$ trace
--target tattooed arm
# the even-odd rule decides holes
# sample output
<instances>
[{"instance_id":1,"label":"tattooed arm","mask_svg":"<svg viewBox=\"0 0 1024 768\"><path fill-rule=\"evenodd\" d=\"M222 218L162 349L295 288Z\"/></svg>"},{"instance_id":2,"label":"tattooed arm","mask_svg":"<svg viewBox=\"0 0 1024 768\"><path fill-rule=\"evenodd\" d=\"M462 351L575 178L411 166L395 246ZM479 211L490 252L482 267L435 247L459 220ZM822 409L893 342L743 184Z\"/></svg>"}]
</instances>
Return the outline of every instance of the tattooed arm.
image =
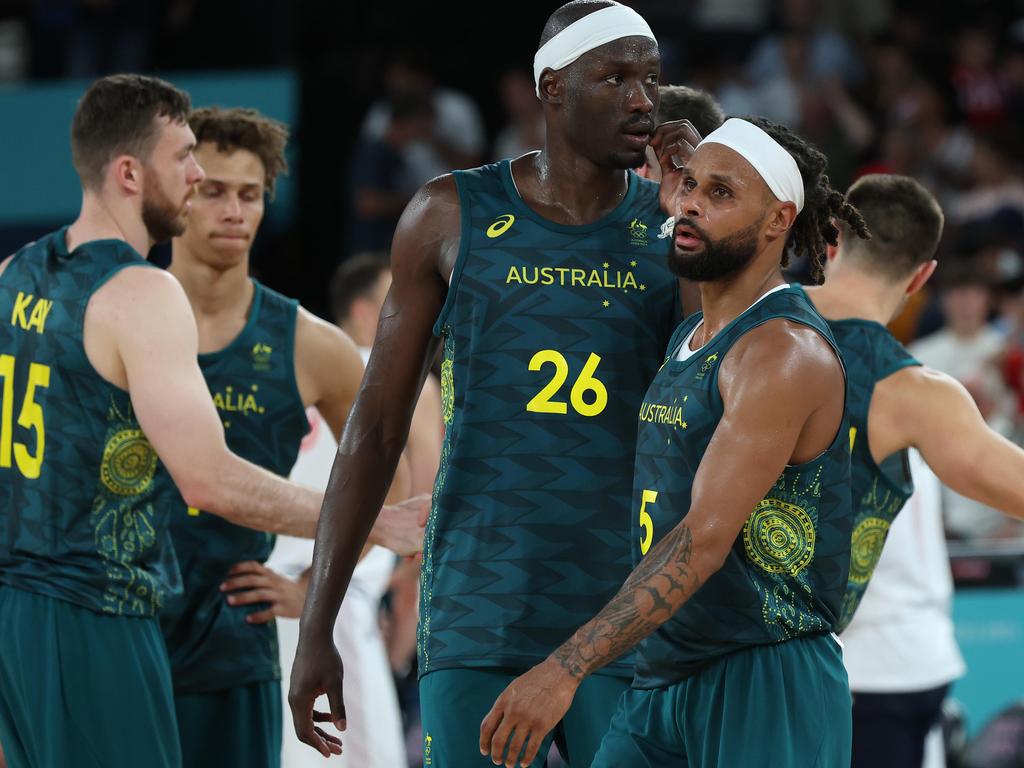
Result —
<instances>
[{"instance_id":1,"label":"tattooed arm","mask_svg":"<svg viewBox=\"0 0 1024 768\"><path fill-rule=\"evenodd\" d=\"M564 716L582 679L624 654L668 620L721 567L751 510L772 487L787 464L807 461L824 451L836 437L843 415L843 373L837 359L823 339L808 328L775 319L746 334L723 358L718 381L726 409L695 475L690 508L684 519L651 549L606 607L546 659L507 687L481 725L480 750L497 764L529 766L545 735Z\"/></svg>"}]
</instances>

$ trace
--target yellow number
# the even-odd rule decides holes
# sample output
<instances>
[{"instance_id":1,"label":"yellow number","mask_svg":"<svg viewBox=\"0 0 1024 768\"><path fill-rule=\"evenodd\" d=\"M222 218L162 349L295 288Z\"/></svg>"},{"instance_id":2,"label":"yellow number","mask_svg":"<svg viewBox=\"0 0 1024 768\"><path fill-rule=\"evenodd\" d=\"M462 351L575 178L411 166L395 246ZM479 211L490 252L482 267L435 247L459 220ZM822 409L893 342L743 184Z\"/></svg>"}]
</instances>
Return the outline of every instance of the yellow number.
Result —
<instances>
[{"instance_id":1,"label":"yellow number","mask_svg":"<svg viewBox=\"0 0 1024 768\"><path fill-rule=\"evenodd\" d=\"M602 382L593 377L601 358L596 353L591 353L580 375L571 390L570 399L575 410L584 416L595 416L599 414L605 409L608 399L607 389ZM583 394L588 391L594 393L595 397L593 404L588 404L584 401Z\"/></svg>"},{"instance_id":2,"label":"yellow number","mask_svg":"<svg viewBox=\"0 0 1024 768\"><path fill-rule=\"evenodd\" d=\"M0 355L0 376L4 379L2 412L0 414L0 467L10 467L12 462L12 446L14 459L21 474L28 479L37 479L40 475L45 449L45 432L42 406L35 402L35 392L37 388L48 388L50 383L50 366L34 363L30 363L26 390L18 420L19 427L35 430L36 443L34 452L30 453L27 446L19 443L13 443L12 431L13 409L13 385L15 358L10 355Z\"/></svg>"},{"instance_id":3,"label":"yellow number","mask_svg":"<svg viewBox=\"0 0 1024 768\"><path fill-rule=\"evenodd\" d=\"M568 376L568 364L563 355L554 350L543 350L536 353L529 362L529 371L539 371L544 364L549 363L555 365L555 373L552 379L526 406L526 410L531 412L565 414L567 413L567 405L563 402L552 402L550 398L554 395L566 380Z\"/></svg>"},{"instance_id":4,"label":"yellow number","mask_svg":"<svg viewBox=\"0 0 1024 768\"><path fill-rule=\"evenodd\" d=\"M849 430L849 438L850 450L852 454L854 446L858 428L851 426Z\"/></svg>"},{"instance_id":5,"label":"yellow number","mask_svg":"<svg viewBox=\"0 0 1024 768\"><path fill-rule=\"evenodd\" d=\"M0 413L0 467L7 468L11 467L12 457L13 399L14 357L10 355L0 355L0 375L3 379L3 394L2 413Z\"/></svg>"},{"instance_id":6,"label":"yellow number","mask_svg":"<svg viewBox=\"0 0 1024 768\"><path fill-rule=\"evenodd\" d=\"M526 405L526 410L532 412L566 414L568 410L566 403L550 400L568 379L569 369L568 363L563 355L557 351L548 349L537 352L530 361L528 370L537 371L546 363L554 364L556 370L552 380ZM581 415L589 417L598 415L606 408L608 400L607 390L604 384L593 376L602 358L592 352L570 392L570 400L574 409ZM594 392L594 402L589 404L583 399L586 392Z\"/></svg>"},{"instance_id":7,"label":"yellow number","mask_svg":"<svg viewBox=\"0 0 1024 768\"><path fill-rule=\"evenodd\" d=\"M648 503L653 504L657 501L658 492L651 490L643 490L642 495L642 501L639 516L639 523L642 530L640 541L641 554L646 555L653 541L654 528L652 516L645 510Z\"/></svg>"}]
</instances>

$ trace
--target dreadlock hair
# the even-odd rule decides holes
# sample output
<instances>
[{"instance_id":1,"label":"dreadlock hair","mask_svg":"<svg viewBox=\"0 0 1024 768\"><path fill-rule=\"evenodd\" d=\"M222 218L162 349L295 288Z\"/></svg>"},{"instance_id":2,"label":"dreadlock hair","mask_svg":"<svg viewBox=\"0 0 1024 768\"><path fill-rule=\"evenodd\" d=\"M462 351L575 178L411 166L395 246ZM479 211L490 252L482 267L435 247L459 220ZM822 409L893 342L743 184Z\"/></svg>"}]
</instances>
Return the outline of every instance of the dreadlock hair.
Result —
<instances>
[{"instance_id":1,"label":"dreadlock hair","mask_svg":"<svg viewBox=\"0 0 1024 768\"><path fill-rule=\"evenodd\" d=\"M837 245L839 232L834 220L845 222L861 239L869 240L871 235L864 220L857 209L848 202L845 195L831 187L826 171L828 159L818 149L786 127L761 117L744 117L743 119L762 129L794 158L801 175L804 187L804 206L796 218L790 233L788 247L784 250L781 265L785 268L789 263L789 248L796 257L806 256L811 267L812 280L820 284L823 280L823 260L827 245Z\"/></svg>"}]
</instances>

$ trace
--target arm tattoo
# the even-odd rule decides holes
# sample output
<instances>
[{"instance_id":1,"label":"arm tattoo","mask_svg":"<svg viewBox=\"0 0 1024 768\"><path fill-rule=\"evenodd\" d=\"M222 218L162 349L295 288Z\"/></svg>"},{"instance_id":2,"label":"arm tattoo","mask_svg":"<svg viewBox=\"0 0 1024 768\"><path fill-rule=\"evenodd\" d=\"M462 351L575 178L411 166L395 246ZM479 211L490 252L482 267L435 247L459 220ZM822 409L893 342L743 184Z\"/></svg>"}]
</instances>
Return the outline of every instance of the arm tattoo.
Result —
<instances>
[{"instance_id":1,"label":"arm tattoo","mask_svg":"<svg viewBox=\"0 0 1024 768\"><path fill-rule=\"evenodd\" d=\"M617 658L667 621L700 587L700 579L690 566L692 551L692 532L684 522L671 531L649 553L632 573L619 591L597 616L574 633L572 637L554 652L553 656L567 672L577 679L581 679Z\"/></svg>"}]
</instances>

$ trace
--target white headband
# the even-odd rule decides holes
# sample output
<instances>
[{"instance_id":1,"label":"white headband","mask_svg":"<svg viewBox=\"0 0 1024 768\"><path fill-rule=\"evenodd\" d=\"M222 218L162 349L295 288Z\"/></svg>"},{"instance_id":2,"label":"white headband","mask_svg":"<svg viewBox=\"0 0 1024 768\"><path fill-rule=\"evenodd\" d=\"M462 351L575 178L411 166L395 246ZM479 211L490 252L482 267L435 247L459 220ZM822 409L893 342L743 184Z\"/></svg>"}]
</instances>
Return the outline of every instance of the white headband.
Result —
<instances>
[{"instance_id":1,"label":"white headband","mask_svg":"<svg viewBox=\"0 0 1024 768\"><path fill-rule=\"evenodd\" d=\"M764 180L776 198L781 201L794 203L799 214L804 204L804 189L802 177L794 158L766 132L752 123L736 118L730 118L719 128L711 133L698 144L716 143L729 147L746 159Z\"/></svg>"},{"instance_id":2,"label":"white headband","mask_svg":"<svg viewBox=\"0 0 1024 768\"><path fill-rule=\"evenodd\" d=\"M623 5L613 5L591 13L567 26L539 48L534 57L534 73L537 93L540 97L540 77L544 69L560 70L572 63L586 53L607 43L630 36L641 36L656 40L647 22L635 10Z\"/></svg>"}]
</instances>

